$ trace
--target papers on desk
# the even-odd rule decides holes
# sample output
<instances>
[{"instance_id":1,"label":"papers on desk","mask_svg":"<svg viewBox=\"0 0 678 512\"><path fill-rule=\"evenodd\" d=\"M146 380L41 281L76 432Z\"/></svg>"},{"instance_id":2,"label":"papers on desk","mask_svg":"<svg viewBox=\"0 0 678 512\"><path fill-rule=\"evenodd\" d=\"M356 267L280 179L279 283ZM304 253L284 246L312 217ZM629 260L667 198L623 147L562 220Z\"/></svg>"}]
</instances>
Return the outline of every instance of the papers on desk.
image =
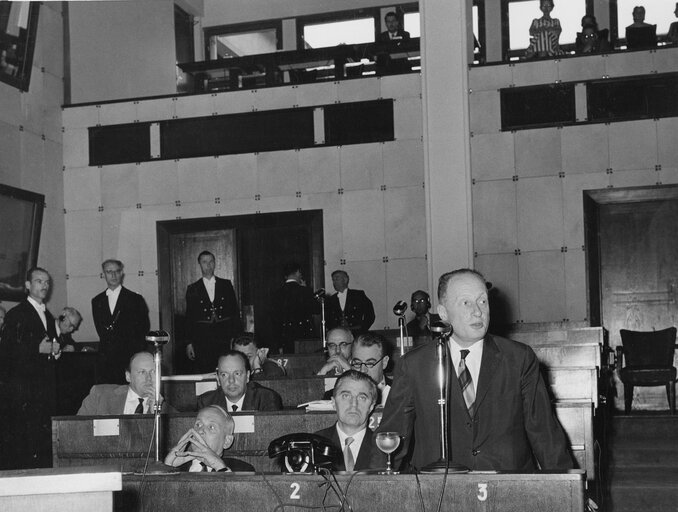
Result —
<instances>
[{"instance_id":1,"label":"papers on desk","mask_svg":"<svg viewBox=\"0 0 678 512\"><path fill-rule=\"evenodd\" d=\"M161 376L163 381L193 381L216 380L216 375L215 372L213 372L202 374L178 375Z\"/></svg>"},{"instance_id":2,"label":"papers on desk","mask_svg":"<svg viewBox=\"0 0 678 512\"><path fill-rule=\"evenodd\" d=\"M296 407L300 408L305 407L307 412L316 411L331 411L335 410L334 404L333 404L332 400L316 400L314 401L308 402L300 404Z\"/></svg>"}]
</instances>

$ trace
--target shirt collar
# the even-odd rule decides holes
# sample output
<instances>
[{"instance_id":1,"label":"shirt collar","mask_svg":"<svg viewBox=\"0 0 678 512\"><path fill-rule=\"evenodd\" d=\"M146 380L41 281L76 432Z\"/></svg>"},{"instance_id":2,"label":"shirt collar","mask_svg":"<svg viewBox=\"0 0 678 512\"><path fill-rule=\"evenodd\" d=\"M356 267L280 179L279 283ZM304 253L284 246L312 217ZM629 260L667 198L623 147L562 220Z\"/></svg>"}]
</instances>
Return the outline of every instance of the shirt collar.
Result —
<instances>
[{"instance_id":1,"label":"shirt collar","mask_svg":"<svg viewBox=\"0 0 678 512\"><path fill-rule=\"evenodd\" d=\"M229 414L232 412L232 405L235 405L239 408L234 412L239 412L243 410L243 406L244 398L246 393L242 395L242 397L236 402L232 402L226 397L225 397Z\"/></svg>"},{"instance_id":2,"label":"shirt collar","mask_svg":"<svg viewBox=\"0 0 678 512\"><path fill-rule=\"evenodd\" d=\"M30 296L27 296L27 299L36 310L44 312L46 308L44 303L38 303L35 299Z\"/></svg>"},{"instance_id":3,"label":"shirt collar","mask_svg":"<svg viewBox=\"0 0 678 512\"><path fill-rule=\"evenodd\" d=\"M122 285L118 285L116 288L111 290L112 289L108 288L106 290L106 295L109 296L114 294L118 295L122 287Z\"/></svg>"},{"instance_id":4,"label":"shirt collar","mask_svg":"<svg viewBox=\"0 0 678 512\"><path fill-rule=\"evenodd\" d=\"M364 437L366 433L367 426L358 432L350 436L343 432L340 427L337 421L336 428L340 442L340 446L343 451L345 444L345 439L348 437L352 437L354 441L350 446L360 446Z\"/></svg>"}]
</instances>

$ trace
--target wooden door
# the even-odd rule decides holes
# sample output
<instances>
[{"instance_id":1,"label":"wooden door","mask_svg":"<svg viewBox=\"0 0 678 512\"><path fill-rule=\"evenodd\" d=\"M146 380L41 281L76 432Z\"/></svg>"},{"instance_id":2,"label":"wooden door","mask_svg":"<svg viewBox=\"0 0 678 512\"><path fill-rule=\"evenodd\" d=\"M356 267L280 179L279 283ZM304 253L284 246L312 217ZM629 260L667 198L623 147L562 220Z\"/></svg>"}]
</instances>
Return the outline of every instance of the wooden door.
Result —
<instances>
[{"instance_id":1,"label":"wooden door","mask_svg":"<svg viewBox=\"0 0 678 512\"><path fill-rule=\"evenodd\" d=\"M597 204L597 221L599 261L600 324L608 330L611 347L621 344L619 330L624 329L645 331L658 330L677 325L676 289L678 278L678 197L674 197L675 187L625 190L610 197L614 200ZM665 409L667 405L664 388L638 388L635 393L634 408ZM618 384L617 408L622 409L623 388ZM595 275L595 269L589 268L589 272Z\"/></svg>"},{"instance_id":2,"label":"wooden door","mask_svg":"<svg viewBox=\"0 0 678 512\"><path fill-rule=\"evenodd\" d=\"M174 353L175 357L175 371L181 372L185 358L183 354L186 337L186 305L185 296L188 285L200 279L202 275L197 259L199 254L203 251L209 251L215 255L215 276L232 280L238 297L237 267L236 258L237 251L236 244L235 229L216 230L174 234L170 236L169 253L169 260L171 264L171 282L172 323L175 341Z\"/></svg>"}]
</instances>

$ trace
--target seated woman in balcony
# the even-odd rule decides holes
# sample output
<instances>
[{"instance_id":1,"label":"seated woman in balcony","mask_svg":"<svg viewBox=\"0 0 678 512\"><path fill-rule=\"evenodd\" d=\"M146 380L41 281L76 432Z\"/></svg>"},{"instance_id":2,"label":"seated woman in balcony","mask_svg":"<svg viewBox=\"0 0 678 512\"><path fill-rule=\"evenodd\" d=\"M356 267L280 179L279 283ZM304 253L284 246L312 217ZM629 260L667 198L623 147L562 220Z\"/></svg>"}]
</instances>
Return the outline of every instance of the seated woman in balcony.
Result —
<instances>
[{"instance_id":1,"label":"seated woman in balcony","mask_svg":"<svg viewBox=\"0 0 678 512\"><path fill-rule=\"evenodd\" d=\"M554 7L553 0L540 0L540 6L543 16L538 19L534 19L529 30L531 42L526 51L526 58L541 57L550 57L564 54L559 45L559 37L562 30L558 18L551 18L550 14Z\"/></svg>"}]
</instances>

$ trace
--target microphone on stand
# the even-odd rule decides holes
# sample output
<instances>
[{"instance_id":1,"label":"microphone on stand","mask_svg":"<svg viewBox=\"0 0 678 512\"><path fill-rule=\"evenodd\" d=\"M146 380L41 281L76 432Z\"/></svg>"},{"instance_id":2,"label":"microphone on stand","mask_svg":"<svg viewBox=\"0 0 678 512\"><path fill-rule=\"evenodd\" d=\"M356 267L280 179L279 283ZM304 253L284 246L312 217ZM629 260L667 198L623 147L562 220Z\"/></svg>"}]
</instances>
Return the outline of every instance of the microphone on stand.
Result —
<instances>
[{"instance_id":1,"label":"microphone on stand","mask_svg":"<svg viewBox=\"0 0 678 512\"><path fill-rule=\"evenodd\" d=\"M403 356L404 354L404 325L405 313L407 310L407 303L401 300L399 300L393 308L393 313L398 316L398 322L400 334L399 338L400 348L400 355Z\"/></svg>"},{"instance_id":2,"label":"microphone on stand","mask_svg":"<svg viewBox=\"0 0 678 512\"><path fill-rule=\"evenodd\" d=\"M161 374L162 346L166 344L170 341L170 334L163 330L149 331L145 337L146 343L154 345L154 368L155 372L154 383L154 409L155 459L152 465L147 464L143 471L148 474L158 474L172 472L177 472L170 467L164 465L160 458L161 434L160 416L161 408L160 390L162 378Z\"/></svg>"},{"instance_id":3,"label":"microphone on stand","mask_svg":"<svg viewBox=\"0 0 678 512\"><path fill-rule=\"evenodd\" d=\"M325 299L326 293L324 288L321 288L316 291L313 294L314 299L320 302L321 310L321 337L323 349L326 349L326 331L325 308Z\"/></svg>"},{"instance_id":4,"label":"microphone on stand","mask_svg":"<svg viewBox=\"0 0 678 512\"><path fill-rule=\"evenodd\" d=\"M453 332L453 328L449 323L442 321L437 321L430 324L430 329L436 339L436 369L438 384L438 392L437 402L439 409L440 458L436 461L429 464L421 469L421 473L467 473L469 469L461 464L453 462L449 458L449 449L447 405L449 378L447 341Z\"/></svg>"},{"instance_id":5,"label":"microphone on stand","mask_svg":"<svg viewBox=\"0 0 678 512\"><path fill-rule=\"evenodd\" d=\"M407 310L407 303L403 301L398 301L393 308L393 313L398 316L403 316Z\"/></svg>"}]
</instances>

